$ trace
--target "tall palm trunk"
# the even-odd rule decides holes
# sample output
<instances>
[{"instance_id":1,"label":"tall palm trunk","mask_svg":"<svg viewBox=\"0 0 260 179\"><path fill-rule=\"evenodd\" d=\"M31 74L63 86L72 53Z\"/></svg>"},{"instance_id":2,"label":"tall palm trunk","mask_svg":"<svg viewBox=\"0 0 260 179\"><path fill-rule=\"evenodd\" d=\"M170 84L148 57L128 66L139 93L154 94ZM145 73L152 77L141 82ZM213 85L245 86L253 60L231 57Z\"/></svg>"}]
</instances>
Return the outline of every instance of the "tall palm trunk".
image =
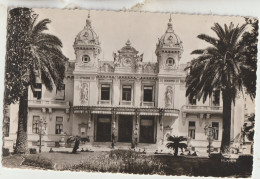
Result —
<instances>
[{"instance_id":1,"label":"tall palm trunk","mask_svg":"<svg viewBox=\"0 0 260 179\"><path fill-rule=\"evenodd\" d=\"M229 90L223 90L223 131L222 136L221 147L220 149L222 153L227 153L229 151L230 143L230 138L231 120L231 107L232 101L231 94Z\"/></svg>"},{"instance_id":2,"label":"tall palm trunk","mask_svg":"<svg viewBox=\"0 0 260 179\"><path fill-rule=\"evenodd\" d=\"M27 89L25 91L23 96L21 97L20 98L19 107L18 122L18 126L17 137L16 144L15 153L21 154L22 153L26 153L28 144L27 143L27 121L28 111L27 113L28 105L28 86Z\"/></svg>"}]
</instances>

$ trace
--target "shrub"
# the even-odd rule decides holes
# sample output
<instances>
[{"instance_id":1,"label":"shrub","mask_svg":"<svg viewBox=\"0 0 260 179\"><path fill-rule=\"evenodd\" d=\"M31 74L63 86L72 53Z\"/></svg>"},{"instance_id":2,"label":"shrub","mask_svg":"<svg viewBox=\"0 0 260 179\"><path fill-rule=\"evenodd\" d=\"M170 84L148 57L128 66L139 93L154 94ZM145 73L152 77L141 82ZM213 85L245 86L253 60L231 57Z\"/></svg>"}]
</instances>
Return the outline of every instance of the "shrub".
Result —
<instances>
[{"instance_id":1,"label":"shrub","mask_svg":"<svg viewBox=\"0 0 260 179\"><path fill-rule=\"evenodd\" d=\"M223 157L224 156L220 153L211 153L209 157L211 159L215 160L219 160L220 161Z\"/></svg>"},{"instance_id":2,"label":"shrub","mask_svg":"<svg viewBox=\"0 0 260 179\"><path fill-rule=\"evenodd\" d=\"M29 156L25 156L24 160L22 164L22 165L26 165L31 166L38 167L46 169L54 169L54 163L49 159L42 157L38 155L27 155Z\"/></svg>"},{"instance_id":3,"label":"shrub","mask_svg":"<svg viewBox=\"0 0 260 179\"><path fill-rule=\"evenodd\" d=\"M242 172L250 173L252 172L253 164L253 156L251 155L240 155L238 159L237 158L238 167L239 165L239 170Z\"/></svg>"},{"instance_id":4,"label":"shrub","mask_svg":"<svg viewBox=\"0 0 260 179\"><path fill-rule=\"evenodd\" d=\"M9 156L10 154L9 149L7 148L3 148L3 156Z\"/></svg>"},{"instance_id":5,"label":"shrub","mask_svg":"<svg viewBox=\"0 0 260 179\"><path fill-rule=\"evenodd\" d=\"M37 152L35 148L31 148L29 149L30 153L31 154L36 154Z\"/></svg>"},{"instance_id":6,"label":"shrub","mask_svg":"<svg viewBox=\"0 0 260 179\"><path fill-rule=\"evenodd\" d=\"M81 164L68 165L64 166L62 170L82 171L95 172L106 172L119 173L117 172L123 173L146 174L162 174L160 175L170 174L170 170L166 164L164 164L159 160L151 156L147 156L140 153L128 150L115 150L111 152L107 155L100 156L95 159L96 160L91 160L84 162L79 163Z\"/></svg>"}]
</instances>

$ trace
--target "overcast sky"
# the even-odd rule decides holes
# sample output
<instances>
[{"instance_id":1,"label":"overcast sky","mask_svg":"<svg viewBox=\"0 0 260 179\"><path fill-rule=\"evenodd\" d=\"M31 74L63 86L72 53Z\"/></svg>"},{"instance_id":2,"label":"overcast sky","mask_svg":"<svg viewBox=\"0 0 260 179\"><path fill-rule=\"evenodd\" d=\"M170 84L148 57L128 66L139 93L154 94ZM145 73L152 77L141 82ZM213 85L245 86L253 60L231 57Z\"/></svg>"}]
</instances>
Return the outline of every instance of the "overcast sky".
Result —
<instances>
[{"instance_id":1,"label":"overcast sky","mask_svg":"<svg viewBox=\"0 0 260 179\"><path fill-rule=\"evenodd\" d=\"M155 48L159 38L165 33L170 16L169 13L130 12L114 11L97 11L91 10L90 13L92 23L92 27L99 37L101 44L102 52L100 55L100 60L113 60L112 53L117 51L123 47L128 39L131 41L133 47L140 53L144 53L144 61L156 61ZM236 16L218 16L194 15L172 14L173 29L183 42L184 51L182 56L181 63L185 63L189 61L194 57L190 54L192 50L208 47L207 43L197 38L197 35L204 33L212 36L216 36L210 28L217 22L223 25L223 24L232 22L236 25L245 23L244 18ZM35 13L39 14L38 20L49 18L52 22L48 25L49 29L48 33L54 34L60 38L63 44L63 53L71 60L75 60L73 45L76 35L84 28L88 14L88 10L71 10L49 9L34 9Z\"/></svg>"}]
</instances>

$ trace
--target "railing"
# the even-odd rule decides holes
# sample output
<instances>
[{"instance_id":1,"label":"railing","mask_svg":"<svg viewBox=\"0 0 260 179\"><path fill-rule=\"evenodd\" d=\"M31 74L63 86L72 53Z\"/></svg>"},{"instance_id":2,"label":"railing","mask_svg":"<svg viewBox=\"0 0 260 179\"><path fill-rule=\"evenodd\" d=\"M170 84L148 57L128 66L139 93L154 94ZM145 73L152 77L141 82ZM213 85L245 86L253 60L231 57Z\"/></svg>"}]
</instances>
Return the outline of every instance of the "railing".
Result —
<instances>
[{"instance_id":1,"label":"railing","mask_svg":"<svg viewBox=\"0 0 260 179\"><path fill-rule=\"evenodd\" d=\"M111 100L100 100L99 103L101 105L111 105Z\"/></svg>"},{"instance_id":2,"label":"railing","mask_svg":"<svg viewBox=\"0 0 260 179\"><path fill-rule=\"evenodd\" d=\"M28 100L28 104L31 105L58 105L69 106L69 102L68 102L61 100Z\"/></svg>"},{"instance_id":3,"label":"railing","mask_svg":"<svg viewBox=\"0 0 260 179\"><path fill-rule=\"evenodd\" d=\"M143 100L142 105L142 106L146 106L153 107L154 106L154 102L144 102Z\"/></svg>"},{"instance_id":4,"label":"railing","mask_svg":"<svg viewBox=\"0 0 260 179\"><path fill-rule=\"evenodd\" d=\"M198 110L213 111L222 111L222 107L220 106L204 106L190 105L186 105L182 107L182 111L189 110Z\"/></svg>"}]
</instances>

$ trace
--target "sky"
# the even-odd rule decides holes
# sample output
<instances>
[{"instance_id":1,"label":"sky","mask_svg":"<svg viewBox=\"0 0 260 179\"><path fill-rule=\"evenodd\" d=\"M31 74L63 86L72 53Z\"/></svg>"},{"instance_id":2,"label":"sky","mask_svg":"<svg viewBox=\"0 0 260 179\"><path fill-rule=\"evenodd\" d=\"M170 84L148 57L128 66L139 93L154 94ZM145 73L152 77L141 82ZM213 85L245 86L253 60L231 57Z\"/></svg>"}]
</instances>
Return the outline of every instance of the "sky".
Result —
<instances>
[{"instance_id":1,"label":"sky","mask_svg":"<svg viewBox=\"0 0 260 179\"><path fill-rule=\"evenodd\" d=\"M167 28L167 23L169 22L170 14L168 13L131 12L125 11L120 11L72 10L48 9L33 9L35 13L39 14L38 21L47 18L53 21L48 25L49 31L45 31L54 35L60 38L63 44L62 51L69 60L75 60L75 55L73 45L76 36L84 28L89 11L92 23L92 27L99 37L101 44L102 52L100 55L100 60L113 60L112 53L121 49L125 44L128 39L131 41L132 45L140 54L144 52L144 61L156 62L156 58L155 51L158 40L165 32ZM198 35L203 33L212 36L216 37L216 34L210 29L217 21L220 25L233 23L241 25L245 22L243 17L235 16L198 15L171 14L174 32L179 36L183 43L183 47L184 51L181 58L180 63L187 63L195 57L189 54L194 50L207 47L209 44L197 38Z\"/></svg>"}]
</instances>

